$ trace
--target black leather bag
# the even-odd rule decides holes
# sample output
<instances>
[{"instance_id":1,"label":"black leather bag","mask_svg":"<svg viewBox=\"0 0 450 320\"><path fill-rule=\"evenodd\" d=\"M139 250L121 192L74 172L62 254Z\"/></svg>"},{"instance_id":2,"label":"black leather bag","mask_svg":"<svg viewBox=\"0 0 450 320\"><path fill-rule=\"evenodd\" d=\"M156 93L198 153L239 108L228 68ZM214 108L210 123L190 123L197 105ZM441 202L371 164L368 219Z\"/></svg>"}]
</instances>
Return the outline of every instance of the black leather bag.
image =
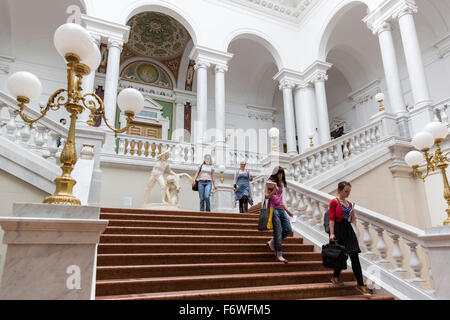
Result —
<instances>
[{"instance_id":1,"label":"black leather bag","mask_svg":"<svg viewBox=\"0 0 450 320\"><path fill-rule=\"evenodd\" d=\"M198 183L197 179L194 183L193 187L192 185L192 190L194 191L198 191ZM200 174L203 164L200 166L199 172Z\"/></svg>"},{"instance_id":2,"label":"black leather bag","mask_svg":"<svg viewBox=\"0 0 450 320\"><path fill-rule=\"evenodd\" d=\"M269 205L267 206L266 207L266 202L265 200L262 208L261 208L259 217L258 228L259 231L264 231L269 230L267 227L269 221L270 215L270 199L269 201Z\"/></svg>"},{"instance_id":3,"label":"black leather bag","mask_svg":"<svg viewBox=\"0 0 450 320\"><path fill-rule=\"evenodd\" d=\"M330 242L330 243L322 246L322 252L323 266L327 268L346 270L347 268L347 262L348 256L345 250L345 246L340 245L336 242Z\"/></svg>"}]
</instances>

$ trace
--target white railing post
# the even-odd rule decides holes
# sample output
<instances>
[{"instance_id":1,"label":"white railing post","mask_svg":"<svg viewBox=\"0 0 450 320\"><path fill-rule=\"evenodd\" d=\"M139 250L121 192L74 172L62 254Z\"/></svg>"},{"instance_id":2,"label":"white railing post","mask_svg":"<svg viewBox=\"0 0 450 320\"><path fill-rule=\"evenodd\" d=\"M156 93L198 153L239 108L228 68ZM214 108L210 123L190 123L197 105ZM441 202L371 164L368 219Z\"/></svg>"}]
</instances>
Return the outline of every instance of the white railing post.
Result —
<instances>
[{"instance_id":1,"label":"white railing post","mask_svg":"<svg viewBox=\"0 0 450 320\"><path fill-rule=\"evenodd\" d=\"M405 275L406 270L403 268L404 260L404 256L400 248L400 246L399 242L400 236L392 232L387 232L388 236L392 239L393 243L392 259L393 258L394 259L396 266L397 267L391 270L391 271L400 277L403 278Z\"/></svg>"},{"instance_id":2,"label":"white railing post","mask_svg":"<svg viewBox=\"0 0 450 320\"><path fill-rule=\"evenodd\" d=\"M417 287L420 288L424 280L421 276L422 272L422 264L417 254L417 243L412 241L406 240L406 243L410 249L410 258L409 265L412 270L413 270L414 276L413 278L407 280L411 283Z\"/></svg>"}]
</instances>

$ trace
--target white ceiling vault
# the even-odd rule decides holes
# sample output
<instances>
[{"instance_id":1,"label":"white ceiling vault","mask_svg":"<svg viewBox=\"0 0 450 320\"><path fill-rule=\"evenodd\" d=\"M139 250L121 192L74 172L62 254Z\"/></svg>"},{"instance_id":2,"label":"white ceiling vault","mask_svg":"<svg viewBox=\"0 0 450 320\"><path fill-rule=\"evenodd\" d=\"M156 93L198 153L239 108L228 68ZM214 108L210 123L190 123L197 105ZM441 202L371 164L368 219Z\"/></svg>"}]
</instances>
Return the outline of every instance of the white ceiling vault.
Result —
<instances>
[{"instance_id":1,"label":"white ceiling vault","mask_svg":"<svg viewBox=\"0 0 450 320\"><path fill-rule=\"evenodd\" d=\"M284 19L289 18L295 22L300 22L305 15L312 10L312 9L320 0L218 0L224 2L230 2L248 7L259 11L267 13L275 17Z\"/></svg>"}]
</instances>

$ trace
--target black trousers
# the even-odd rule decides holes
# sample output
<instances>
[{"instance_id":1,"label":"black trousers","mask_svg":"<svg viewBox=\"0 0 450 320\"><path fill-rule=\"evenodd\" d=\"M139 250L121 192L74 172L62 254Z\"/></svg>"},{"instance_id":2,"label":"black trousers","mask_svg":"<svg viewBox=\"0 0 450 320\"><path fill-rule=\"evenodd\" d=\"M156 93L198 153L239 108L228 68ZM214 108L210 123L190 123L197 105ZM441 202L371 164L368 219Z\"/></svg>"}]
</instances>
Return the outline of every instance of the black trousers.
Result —
<instances>
[{"instance_id":1,"label":"black trousers","mask_svg":"<svg viewBox=\"0 0 450 320\"><path fill-rule=\"evenodd\" d=\"M240 213L247 213L248 211L248 198L245 194L239 201L239 207Z\"/></svg>"},{"instance_id":2,"label":"black trousers","mask_svg":"<svg viewBox=\"0 0 450 320\"><path fill-rule=\"evenodd\" d=\"M353 271L356 279L359 286L363 286L364 284L362 270L361 265L359 259L359 253L352 253L350 254L349 255L351 260L352 268ZM334 273L332 277L337 278L340 276L342 269L334 269Z\"/></svg>"}]
</instances>

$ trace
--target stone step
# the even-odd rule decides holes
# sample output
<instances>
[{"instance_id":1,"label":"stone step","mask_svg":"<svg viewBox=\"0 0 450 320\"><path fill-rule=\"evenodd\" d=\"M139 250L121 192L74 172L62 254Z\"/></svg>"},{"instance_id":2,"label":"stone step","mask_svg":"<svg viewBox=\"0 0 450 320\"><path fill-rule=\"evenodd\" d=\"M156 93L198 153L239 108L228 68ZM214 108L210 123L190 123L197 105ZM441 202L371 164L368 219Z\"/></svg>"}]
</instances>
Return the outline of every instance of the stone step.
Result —
<instances>
[{"instance_id":1,"label":"stone step","mask_svg":"<svg viewBox=\"0 0 450 320\"><path fill-rule=\"evenodd\" d=\"M124 219L115 220L111 219L113 220L109 220L109 226L118 226L141 227L154 227L177 228L202 229L220 229L249 230L258 231L258 224L224 223L198 222L171 221L160 221L138 220L122 220Z\"/></svg>"},{"instance_id":2,"label":"stone step","mask_svg":"<svg viewBox=\"0 0 450 320\"><path fill-rule=\"evenodd\" d=\"M248 274L224 275L191 276L177 277L173 276L169 277L136 279L112 280L97 280L97 295L101 296L137 294L144 293L157 293L184 290L182 291L217 289L248 287L291 285L318 283L329 283L333 273L329 271L314 271L312 272L270 273ZM354 281L353 273L348 271L341 274L341 280L350 282Z\"/></svg>"},{"instance_id":3,"label":"stone step","mask_svg":"<svg viewBox=\"0 0 450 320\"><path fill-rule=\"evenodd\" d=\"M273 261L271 262L255 262L233 263L187 264L160 265L138 266L97 266L97 280L149 278L154 277L163 277L170 275L175 277L180 276L211 275L230 274L255 273L290 272L317 271L331 271L322 265L322 261L299 261L295 262L291 261L287 264L282 264Z\"/></svg>"},{"instance_id":4,"label":"stone step","mask_svg":"<svg viewBox=\"0 0 450 320\"><path fill-rule=\"evenodd\" d=\"M196 235L153 235L119 234L103 234L100 238L100 243L108 244L109 243L211 243L209 244L218 243L223 243L221 244L230 243L255 244L261 244L265 245L272 237L272 235L262 236L224 236L206 235L202 236ZM289 237L283 241L283 244L303 244L303 238L297 237Z\"/></svg>"},{"instance_id":5,"label":"stone step","mask_svg":"<svg viewBox=\"0 0 450 320\"><path fill-rule=\"evenodd\" d=\"M203 229L182 228L156 227L144 227L122 226L108 226L103 234L130 234L153 235L196 235L201 236L205 235L226 236L273 236L273 231L260 231L256 230L236 229L209 229L211 228Z\"/></svg>"},{"instance_id":6,"label":"stone step","mask_svg":"<svg viewBox=\"0 0 450 320\"><path fill-rule=\"evenodd\" d=\"M155 214L158 215L179 216L206 217L233 218L248 218L258 220L258 215L252 214L230 213L210 212L206 212L183 210L178 210L174 211L170 210L156 210L146 209L124 208L101 208L101 213L115 213L136 214L151 215Z\"/></svg>"},{"instance_id":7,"label":"stone step","mask_svg":"<svg viewBox=\"0 0 450 320\"><path fill-rule=\"evenodd\" d=\"M264 252L250 253L182 253L132 254L98 254L97 265L100 266L122 266L131 265L180 264L211 263L229 263L252 262L270 262L275 261L275 257L273 253L269 252ZM283 255L285 258L291 261L321 261L322 257L320 252L309 252L293 253L289 252Z\"/></svg>"},{"instance_id":8,"label":"stone step","mask_svg":"<svg viewBox=\"0 0 450 320\"><path fill-rule=\"evenodd\" d=\"M146 293L126 295L96 296L100 300L191 300L289 300L315 298L334 296L353 296L359 294L355 288L356 283L348 283L343 286L336 286L332 284L302 284L278 286L247 287L235 288L202 290L182 291L155 293Z\"/></svg>"},{"instance_id":9,"label":"stone step","mask_svg":"<svg viewBox=\"0 0 450 320\"><path fill-rule=\"evenodd\" d=\"M238 215L231 217L223 217L209 216L205 214L202 216L176 215L150 214L143 214L121 213L101 213L100 218L108 220L136 220L159 221L174 221L197 222L204 222L227 223L248 224L257 225L257 220L253 218L242 218Z\"/></svg>"},{"instance_id":10,"label":"stone step","mask_svg":"<svg viewBox=\"0 0 450 320\"><path fill-rule=\"evenodd\" d=\"M137 253L227 253L250 252L266 252L269 250L267 246L263 244L215 244L205 243L201 244L189 243L179 244L164 243L160 244L98 244L98 254ZM311 252L315 249L313 245L299 244L283 244L283 252Z\"/></svg>"}]
</instances>

